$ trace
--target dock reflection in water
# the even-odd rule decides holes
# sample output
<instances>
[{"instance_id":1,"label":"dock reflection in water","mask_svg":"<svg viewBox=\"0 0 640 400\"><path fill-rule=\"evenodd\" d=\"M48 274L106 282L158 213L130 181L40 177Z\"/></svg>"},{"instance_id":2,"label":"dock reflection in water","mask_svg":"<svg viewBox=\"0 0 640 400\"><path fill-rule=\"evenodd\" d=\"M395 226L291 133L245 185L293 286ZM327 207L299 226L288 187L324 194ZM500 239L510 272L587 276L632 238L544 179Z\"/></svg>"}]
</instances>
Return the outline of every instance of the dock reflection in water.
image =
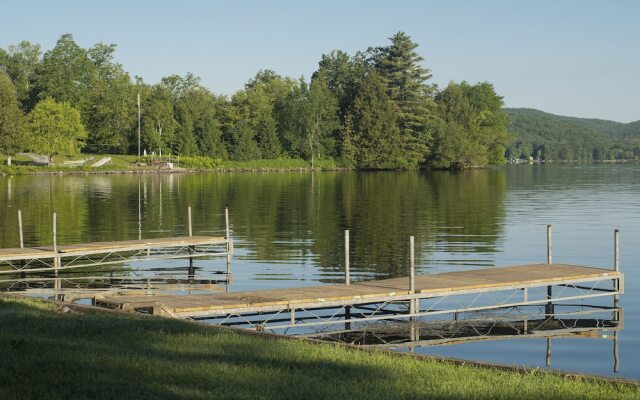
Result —
<instances>
[{"instance_id":1,"label":"dock reflection in water","mask_svg":"<svg viewBox=\"0 0 640 400\"><path fill-rule=\"evenodd\" d=\"M611 310L604 310L597 306L568 306L567 312L561 312L556 304L556 313L549 315L544 314L544 310L540 309L538 313L524 310L528 307L519 307L492 318L471 316L467 319L443 321L398 321L352 326L343 330L321 330L301 336L326 341L372 348L382 348L414 352L419 348L431 346L441 346L475 342L514 339L533 339L546 340L545 365L551 367L553 340L582 338L587 339L612 340L613 373L620 371L619 356L619 335L624 326L624 312L622 308Z\"/></svg>"}]
</instances>

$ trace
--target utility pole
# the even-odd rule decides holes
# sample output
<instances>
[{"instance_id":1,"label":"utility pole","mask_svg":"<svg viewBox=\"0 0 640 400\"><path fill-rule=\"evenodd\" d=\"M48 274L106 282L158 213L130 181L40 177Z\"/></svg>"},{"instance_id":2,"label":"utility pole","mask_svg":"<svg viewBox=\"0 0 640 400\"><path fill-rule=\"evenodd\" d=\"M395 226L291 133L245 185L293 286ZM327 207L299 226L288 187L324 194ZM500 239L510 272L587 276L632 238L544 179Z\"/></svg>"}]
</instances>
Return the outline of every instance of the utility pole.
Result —
<instances>
[{"instance_id":1,"label":"utility pole","mask_svg":"<svg viewBox=\"0 0 640 400\"><path fill-rule=\"evenodd\" d=\"M141 110L140 97L140 93L138 93L137 96L138 116L138 162L142 161L141 160L140 146L141 144Z\"/></svg>"}]
</instances>

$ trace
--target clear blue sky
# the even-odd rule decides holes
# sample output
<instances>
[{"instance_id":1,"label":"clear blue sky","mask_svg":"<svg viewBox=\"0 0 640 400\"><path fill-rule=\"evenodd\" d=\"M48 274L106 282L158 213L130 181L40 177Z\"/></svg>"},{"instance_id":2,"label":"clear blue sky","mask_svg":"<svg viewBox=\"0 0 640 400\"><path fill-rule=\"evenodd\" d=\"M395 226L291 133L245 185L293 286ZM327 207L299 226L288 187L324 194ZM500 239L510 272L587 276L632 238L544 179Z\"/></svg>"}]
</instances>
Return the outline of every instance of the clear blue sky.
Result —
<instances>
[{"instance_id":1,"label":"clear blue sky","mask_svg":"<svg viewBox=\"0 0 640 400\"><path fill-rule=\"evenodd\" d=\"M0 48L26 39L50 49L62 33L71 33L83 48L98 42L118 44L116 58L132 75L139 75L152 84L168 74L191 72L201 77L204 85L217 93L230 94L237 90L260 69L273 69L281 75L310 77L321 55L335 49L350 52L387 44L387 38L399 30L407 32L420 46L417 51L425 58L424 65L432 70L435 82L442 86L451 81L491 81L510 107L530 107L564 115L610 119L625 122L640 118L640 1L439 1L285 1L274 0L256 1L128 1L112 0L99 2L60 0L47 2L3 0L0 9Z\"/></svg>"}]
</instances>

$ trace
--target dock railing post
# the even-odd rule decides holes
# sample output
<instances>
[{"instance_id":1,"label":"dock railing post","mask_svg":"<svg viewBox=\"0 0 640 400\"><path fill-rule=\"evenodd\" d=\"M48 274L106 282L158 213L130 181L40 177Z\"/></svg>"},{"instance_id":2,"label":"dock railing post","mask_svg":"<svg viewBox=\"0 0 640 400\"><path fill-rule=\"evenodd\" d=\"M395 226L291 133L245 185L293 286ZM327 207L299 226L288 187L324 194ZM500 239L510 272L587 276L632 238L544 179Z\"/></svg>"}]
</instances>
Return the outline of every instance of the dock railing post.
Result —
<instances>
[{"instance_id":1,"label":"dock railing post","mask_svg":"<svg viewBox=\"0 0 640 400\"><path fill-rule=\"evenodd\" d=\"M190 205L188 208L188 236L191 237L193 236L192 223L192 210ZM188 276L193 277L190 279L193 279L194 272L193 257L189 257L189 263ZM189 246L188 249L190 255L195 251L194 246Z\"/></svg>"},{"instance_id":2,"label":"dock railing post","mask_svg":"<svg viewBox=\"0 0 640 400\"><path fill-rule=\"evenodd\" d=\"M52 239L53 249L54 253L57 253L57 216L55 212L54 212L52 216Z\"/></svg>"},{"instance_id":3,"label":"dock railing post","mask_svg":"<svg viewBox=\"0 0 640 400\"><path fill-rule=\"evenodd\" d=\"M56 293L55 298L56 300L60 300L60 297L57 292L61 289L61 282L58 276L58 270L61 266L61 261L58 255L57 242L57 214L54 212L52 216L52 237L54 257L54 273L55 277L54 282L54 289Z\"/></svg>"},{"instance_id":4,"label":"dock railing post","mask_svg":"<svg viewBox=\"0 0 640 400\"><path fill-rule=\"evenodd\" d=\"M614 272L620 272L619 259L619 229L614 229ZM617 292L614 296L614 308L618 309L619 300L619 296L617 293L620 289L620 279L616 278L613 283L614 285L614 290ZM617 314L617 310L613 311L618 315Z\"/></svg>"},{"instance_id":5,"label":"dock railing post","mask_svg":"<svg viewBox=\"0 0 640 400\"><path fill-rule=\"evenodd\" d=\"M414 295L415 291L415 243L414 236L410 236L410 265L409 288L409 293ZM415 299L411 299L409 303L410 307L410 315L416 313L416 305L417 301ZM415 318L411 317L412 321Z\"/></svg>"},{"instance_id":6,"label":"dock railing post","mask_svg":"<svg viewBox=\"0 0 640 400\"><path fill-rule=\"evenodd\" d=\"M350 248L350 237L349 230L344 230L344 250L345 254L344 258L345 268L345 285L350 285L350 260L349 256ZM345 321L350 321L351 317L351 307L347 304L345 307ZM350 330L351 326L350 322L345 322L345 330Z\"/></svg>"},{"instance_id":7,"label":"dock railing post","mask_svg":"<svg viewBox=\"0 0 640 400\"><path fill-rule=\"evenodd\" d=\"M345 285L350 285L350 261L349 257L350 245L349 240L350 242L349 230L345 230L344 233L344 248L345 256L344 254L345 262Z\"/></svg>"},{"instance_id":8,"label":"dock railing post","mask_svg":"<svg viewBox=\"0 0 640 400\"><path fill-rule=\"evenodd\" d=\"M192 225L192 210L190 205L188 208L188 233L189 237L191 237L193 236Z\"/></svg>"},{"instance_id":9,"label":"dock railing post","mask_svg":"<svg viewBox=\"0 0 640 400\"><path fill-rule=\"evenodd\" d=\"M225 237L226 241L227 261L226 267L227 281L227 289L231 279L231 273L230 268L231 262L232 244L230 236L230 231L229 214L228 207L225 207Z\"/></svg>"},{"instance_id":10,"label":"dock railing post","mask_svg":"<svg viewBox=\"0 0 640 400\"><path fill-rule=\"evenodd\" d=\"M547 228L547 264L550 265L553 263L552 254L552 225L548 223ZM551 301L546 304L546 311L547 317L553 317L553 305ZM547 286L547 299L552 299L552 286Z\"/></svg>"},{"instance_id":11,"label":"dock railing post","mask_svg":"<svg viewBox=\"0 0 640 400\"><path fill-rule=\"evenodd\" d=\"M552 264L552 225L548 224L547 227L547 264Z\"/></svg>"},{"instance_id":12,"label":"dock railing post","mask_svg":"<svg viewBox=\"0 0 640 400\"><path fill-rule=\"evenodd\" d=\"M18 211L18 217L19 237L19 242L21 250L23 247L24 249L23 227L22 222L22 216L20 208Z\"/></svg>"}]
</instances>

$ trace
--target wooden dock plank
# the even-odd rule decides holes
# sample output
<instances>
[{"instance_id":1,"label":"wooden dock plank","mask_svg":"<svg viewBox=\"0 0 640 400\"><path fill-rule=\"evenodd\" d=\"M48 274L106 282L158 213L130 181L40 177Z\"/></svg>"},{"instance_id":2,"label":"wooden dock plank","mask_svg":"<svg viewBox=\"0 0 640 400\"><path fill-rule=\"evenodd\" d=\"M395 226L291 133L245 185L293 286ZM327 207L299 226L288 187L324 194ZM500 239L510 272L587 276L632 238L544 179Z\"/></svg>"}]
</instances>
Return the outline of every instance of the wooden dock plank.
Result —
<instances>
[{"instance_id":1,"label":"wooden dock plank","mask_svg":"<svg viewBox=\"0 0 640 400\"><path fill-rule=\"evenodd\" d=\"M105 242L98 242L83 244L74 244L57 246L58 251L62 253L78 253L98 251L111 251L109 252L125 251L130 249L147 248L160 248L207 244L219 242L221 243L225 241L225 237L215 237L196 236L192 237L179 237L123 241ZM53 249L47 246L47 249Z\"/></svg>"},{"instance_id":2,"label":"wooden dock plank","mask_svg":"<svg viewBox=\"0 0 640 400\"><path fill-rule=\"evenodd\" d=\"M58 253L55 253L52 246L46 246L30 248L8 248L0 249L0 261L28 260L39 259L50 259L56 257L75 256L84 254L113 253L146 249L157 249L177 247L219 244L226 243L226 238L217 236L179 236L179 237L133 240L60 245L56 248Z\"/></svg>"},{"instance_id":3,"label":"wooden dock plank","mask_svg":"<svg viewBox=\"0 0 640 400\"><path fill-rule=\"evenodd\" d=\"M313 304L319 307L325 302L347 302L354 299L385 298L392 300L394 296L407 296L409 283L408 278L389 279L364 282L347 285L329 285L214 294L132 296L113 296L105 297L104 302L114 305L129 304L135 308L161 303L165 309L181 315L187 315L191 312L254 309L261 307L278 307L284 310L297 304ZM489 268L477 270L451 272L418 276L416 280L416 292L428 296L432 293L435 297L438 293L475 290L497 290L505 288L538 284L542 285L584 279L613 279L621 275L617 272L605 269L559 264L534 264L511 267Z\"/></svg>"},{"instance_id":4,"label":"wooden dock plank","mask_svg":"<svg viewBox=\"0 0 640 400\"><path fill-rule=\"evenodd\" d=\"M4 248L0 250L0 260L26 259L49 258L53 258L56 254L51 250L42 249L36 248Z\"/></svg>"}]
</instances>

